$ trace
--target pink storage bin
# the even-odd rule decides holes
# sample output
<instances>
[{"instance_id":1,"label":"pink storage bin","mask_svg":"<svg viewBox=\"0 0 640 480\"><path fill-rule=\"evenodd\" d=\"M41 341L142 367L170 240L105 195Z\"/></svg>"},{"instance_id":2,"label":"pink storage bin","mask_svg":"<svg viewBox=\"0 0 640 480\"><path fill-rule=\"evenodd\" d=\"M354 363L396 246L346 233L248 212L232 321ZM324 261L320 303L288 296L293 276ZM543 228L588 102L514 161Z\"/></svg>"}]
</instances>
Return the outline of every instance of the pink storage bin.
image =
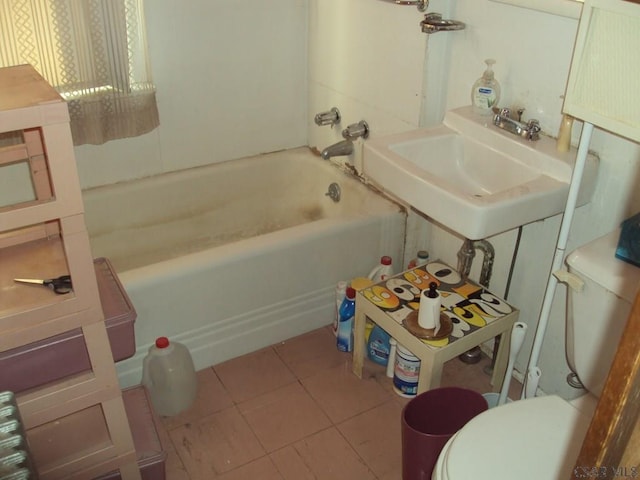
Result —
<instances>
[{"instance_id":1,"label":"pink storage bin","mask_svg":"<svg viewBox=\"0 0 640 480\"><path fill-rule=\"evenodd\" d=\"M122 391L123 399L133 438L142 480L165 480L166 476L165 465L167 454L163 449L157 431L159 419L153 410L148 396L144 387L138 386ZM120 480L121 476L118 470L99 477L99 480Z\"/></svg>"},{"instance_id":2,"label":"pink storage bin","mask_svg":"<svg viewBox=\"0 0 640 480\"><path fill-rule=\"evenodd\" d=\"M90 362L83 338L81 329L76 329L65 333L0 353L0 390L6 390L17 393L91 369ZM109 261L104 258L97 258L94 262L98 287L114 361L118 361L133 356L135 348L134 324L137 313Z\"/></svg>"}]
</instances>

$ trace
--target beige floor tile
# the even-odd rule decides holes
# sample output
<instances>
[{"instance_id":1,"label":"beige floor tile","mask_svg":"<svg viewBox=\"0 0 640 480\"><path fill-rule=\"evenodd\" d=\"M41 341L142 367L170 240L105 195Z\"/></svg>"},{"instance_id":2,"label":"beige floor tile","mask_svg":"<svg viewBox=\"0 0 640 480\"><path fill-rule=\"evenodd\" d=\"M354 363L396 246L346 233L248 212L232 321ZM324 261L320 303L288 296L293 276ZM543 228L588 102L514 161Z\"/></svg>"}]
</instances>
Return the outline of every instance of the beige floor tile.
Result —
<instances>
[{"instance_id":1,"label":"beige floor tile","mask_svg":"<svg viewBox=\"0 0 640 480\"><path fill-rule=\"evenodd\" d=\"M237 409L233 407L210 415L199 421L179 426L169 432L174 446L192 480L205 480L215 478L219 474L230 471L265 455L264 451L251 429Z\"/></svg>"},{"instance_id":2,"label":"beige floor tile","mask_svg":"<svg viewBox=\"0 0 640 480\"><path fill-rule=\"evenodd\" d=\"M483 354L480 361L475 364L467 364L461 361L457 358L452 359L444 364L441 386L458 386L466 388L482 393L492 392L494 388L491 384L491 375L485 373L485 368L491 365L491 359ZM520 398L520 394L522 387L521 383L512 378L510 384L509 393L509 397L513 399Z\"/></svg>"},{"instance_id":3,"label":"beige floor tile","mask_svg":"<svg viewBox=\"0 0 640 480\"><path fill-rule=\"evenodd\" d=\"M301 385L297 382L239 404L238 409L245 418L267 452L272 452L300 439L331 426L331 421Z\"/></svg>"},{"instance_id":4,"label":"beige floor tile","mask_svg":"<svg viewBox=\"0 0 640 480\"><path fill-rule=\"evenodd\" d=\"M167 431L161 426L158 431L164 451L166 452L165 466L166 480L190 480L188 473L182 461L178 455L175 449Z\"/></svg>"},{"instance_id":5,"label":"beige floor tile","mask_svg":"<svg viewBox=\"0 0 640 480\"><path fill-rule=\"evenodd\" d=\"M316 477L306 464L304 460L293 446L288 446L270 454L270 457L280 472L284 480L316 480Z\"/></svg>"},{"instance_id":6,"label":"beige floor tile","mask_svg":"<svg viewBox=\"0 0 640 480\"><path fill-rule=\"evenodd\" d=\"M390 399L388 402L339 424L338 429L349 443L378 478L400 478L402 465L401 430L401 418L402 406Z\"/></svg>"},{"instance_id":7,"label":"beige floor tile","mask_svg":"<svg viewBox=\"0 0 640 480\"><path fill-rule=\"evenodd\" d=\"M298 378L305 378L320 372L321 370L334 367L349 361L349 355L337 350L336 345L336 339L332 332L327 328L321 328L308 333L283 342L274 347L277 353L281 358Z\"/></svg>"},{"instance_id":8,"label":"beige floor tile","mask_svg":"<svg viewBox=\"0 0 640 480\"><path fill-rule=\"evenodd\" d=\"M488 392L492 390L491 382L491 376L484 373L483 368L490 364L490 359L483 354L479 363L473 364L467 364L456 358L449 361L444 364L442 377L441 386L459 386L483 393Z\"/></svg>"},{"instance_id":9,"label":"beige floor tile","mask_svg":"<svg viewBox=\"0 0 640 480\"><path fill-rule=\"evenodd\" d=\"M187 471L181 468L177 469L171 468L168 464L165 469L165 480L191 480Z\"/></svg>"},{"instance_id":10,"label":"beige floor tile","mask_svg":"<svg viewBox=\"0 0 640 480\"><path fill-rule=\"evenodd\" d=\"M391 471L386 474L376 477L380 480L403 480L402 477L402 471L401 469L397 471Z\"/></svg>"},{"instance_id":11,"label":"beige floor tile","mask_svg":"<svg viewBox=\"0 0 640 480\"><path fill-rule=\"evenodd\" d=\"M166 480L189 480L189 475L181 459L173 446L173 443L169 440L168 444L163 441L163 450L167 453L165 464Z\"/></svg>"},{"instance_id":12,"label":"beige floor tile","mask_svg":"<svg viewBox=\"0 0 640 480\"><path fill-rule=\"evenodd\" d=\"M334 426L295 443L293 447L301 460L311 472L314 478L318 480L375 480L374 475ZM285 475L285 480L297 480ZM278 463L278 468L282 467Z\"/></svg>"},{"instance_id":13,"label":"beige floor tile","mask_svg":"<svg viewBox=\"0 0 640 480\"><path fill-rule=\"evenodd\" d=\"M390 398L391 393L383 389L374 378L368 377L361 379L352 374L351 363L325 370L318 374L301 380L302 384L334 423L339 423L385 402Z\"/></svg>"},{"instance_id":14,"label":"beige floor tile","mask_svg":"<svg viewBox=\"0 0 640 480\"><path fill-rule=\"evenodd\" d=\"M234 401L238 403L279 388L295 381L296 378L271 347L246 355L242 356L215 366L214 370Z\"/></svg>"},{"instance_id":15,"label":"beige floor tile","mask_svg":"<svg viewBox=\"0 0 640 480\"><path fill-rule=\"evenodd\" d=\"M198 393L194 404L186 411L174 417L163 417L161 422L169 429L190 422L196 421L211 414L229 407L233 405L233 401L225 389L212 368L207 368L197 372L198 384Z\"/></svg>"},{"instance_id":16,"label":"beige floor tile","mask_svg":"<svg viewBox=\"0 0 640 480\"><path fill-rule=\"evenodd\" d=\"M264 480L283 480L282 476L270 458L265 456L257 460L253 461L230 472L215 478L218 480L245 480L249 479Z\"/></svg>"},{"instance_id":17,"label":"beige floor tile","mask_svg":"<svg viewBox=\"0 0 640 480\"><path fill-rule=\"evenodd\" d=\"M351 373L351 356L335 350L335 338L328 328L323 328L199 372L199 395L192 408L178 416L162 419L158 432L167 454L167 480L236 480L250 478L273 480L370 480L400 480L402 455L400 419L403 407L411 400L399 396L393 390L392 379L386 377L385 368L366 360L362 381ZM482 369L491 361L484 355L480 363L468 365L455 358L445 364L441 386L460 386L483 393L491 391L490 378ZM521 384L511 380L510 398L519 398Z\"/></svg>"},{"instance_id":18,"label":"beige floor tile","mask_svg":"<svg viewBox=\"0 0 640 480\"><path fill-rule=\"evenodd\" d=\"M156 430L163 449L167 453L165 464L166 480L189 480L189 476L182 462L175 449L166 427L162 422L158 422L156 426Z\"/></svg>"}]
</instances>

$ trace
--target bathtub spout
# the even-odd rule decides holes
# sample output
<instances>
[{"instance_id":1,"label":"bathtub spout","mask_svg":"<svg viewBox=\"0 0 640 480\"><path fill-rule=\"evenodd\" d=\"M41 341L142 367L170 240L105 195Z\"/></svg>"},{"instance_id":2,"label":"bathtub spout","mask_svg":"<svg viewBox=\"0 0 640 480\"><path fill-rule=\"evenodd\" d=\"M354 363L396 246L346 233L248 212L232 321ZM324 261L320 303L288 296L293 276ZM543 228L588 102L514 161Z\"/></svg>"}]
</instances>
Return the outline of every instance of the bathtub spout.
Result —
<instances>
[{"instance_id":1,"label":"bathtub spout","mask_svg":"<svg viewBox=\"0 0 640 480\"><path fill-rule=\"evenodd\" d=\"M325 160L338 156L347 156L353 153L353 142L350 140L344 140L339 142L324 149L321 153L321 157Z\"/></svg>"}]
</instances>

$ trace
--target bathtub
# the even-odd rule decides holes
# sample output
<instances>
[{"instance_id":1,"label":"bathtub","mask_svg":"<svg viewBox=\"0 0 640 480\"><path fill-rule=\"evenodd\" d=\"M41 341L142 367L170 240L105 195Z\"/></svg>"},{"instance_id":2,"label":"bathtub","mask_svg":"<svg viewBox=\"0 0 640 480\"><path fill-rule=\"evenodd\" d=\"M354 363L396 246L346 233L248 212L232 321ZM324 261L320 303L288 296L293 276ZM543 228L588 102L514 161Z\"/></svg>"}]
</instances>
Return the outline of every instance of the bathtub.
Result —
<instances>
[{"instance_id":1,"label":"bathtub","mask_svg":"<svg viewBox=\"0 0 640 480\"><path fill-rule=\"evenodd\" d=\"M126 387L140 383L142 359L157 336L167 336L188 346L198 370L332 323L335 305L335 285L340 280L366 275L383 254L402 260L406 217L403 210L334 165L315 156L305 147L179 171L83 191L85 215L94 257L106 257L111 261L138 314L135 325L136 355L117 364L121 386ZM333 181L341 187L341 200L337 203L325 194Z\"/></svg>"}]
</instances>

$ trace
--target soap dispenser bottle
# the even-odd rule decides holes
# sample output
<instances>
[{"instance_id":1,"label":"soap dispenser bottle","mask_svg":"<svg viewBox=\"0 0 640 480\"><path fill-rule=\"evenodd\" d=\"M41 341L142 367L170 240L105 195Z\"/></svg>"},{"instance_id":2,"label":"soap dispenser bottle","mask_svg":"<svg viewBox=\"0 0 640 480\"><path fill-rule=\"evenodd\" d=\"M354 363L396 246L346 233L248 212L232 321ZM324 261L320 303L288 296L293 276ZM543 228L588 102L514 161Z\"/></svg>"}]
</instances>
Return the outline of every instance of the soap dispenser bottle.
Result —
<instances>
[{"instance_id":1,"label":"soap dispenser bottle","mask_svg":"<svg viewBox=\"0 0 640 480\"><path fill-rule=\"evenodd\" d=\"M487 68L479 79L474 83L471 94L471 99L473 110L477 113L484 115L492 115L492 106L497 106L500 98L500 87L499 82L495 79L492 67L496 61L492 59L486 59L485 61Z\"/></svg>"}]
</instances>

